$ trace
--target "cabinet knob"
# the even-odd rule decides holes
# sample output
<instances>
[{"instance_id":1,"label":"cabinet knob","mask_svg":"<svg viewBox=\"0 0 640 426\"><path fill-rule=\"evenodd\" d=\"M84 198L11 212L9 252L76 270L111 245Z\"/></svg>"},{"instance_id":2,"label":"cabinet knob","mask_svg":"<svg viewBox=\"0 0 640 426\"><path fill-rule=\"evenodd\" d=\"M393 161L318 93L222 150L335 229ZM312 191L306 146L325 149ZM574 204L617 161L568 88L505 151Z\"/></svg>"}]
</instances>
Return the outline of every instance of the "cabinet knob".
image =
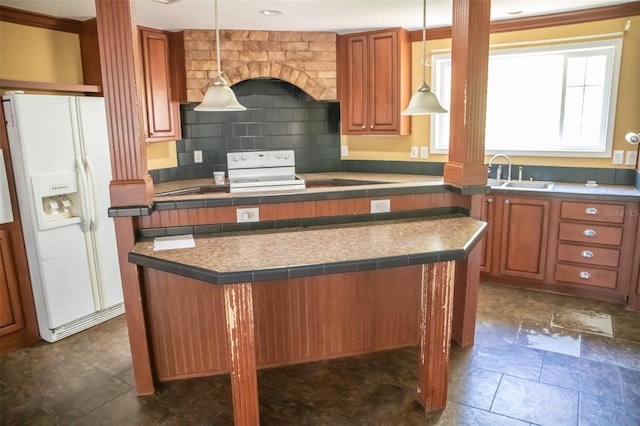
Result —
<instances>
[{"instance_id":1,"label":"cabinet knob","mask_svg":"<svg viewBox=\"0 0 640 426\"><path fill-rule=\"evenodd\" d=\"M596 208L590 207L586 209L585 208L585 213L589 215L596 215L598 214L598 210Z\"/></svg>"},{"instance_id":2,"label":"cabinet knob","mask_svg":"<svg viewBox=\"0 0 640 426\"><path fill-rule=\"evenodd\" d=\"M493 199L491 198L489 198L485 201L488 203L492 203L493 201Z\"/></svg>"},{"instance_id":3,"label":"cabinet knob","mask_svg":"<svg viewBox=\"0 0 640 426\"><path fill-rule=\"evenodd\" d=\"M596 236L596 231L592 229L586 229L583 231L583 235L588 237L592 237Z\"/></svg>"},{"instance_id":4,"label":"cabinet knob","mask_svg":"<svg viewBox=\"0 0 640 426\"><path fill-rule=\"evenodd\" d=\"M510 203L510 202L508 199L504 201L504 204L509 205Z\"/></svg>"},{"instance_id":5,"label":"cabinet knob","mask_svg":"<svg viewBox=\"0 0 640 426\"><path fill-rule=\"evenodd\" d=\"M589 250L586 250L581 252L581 256L585 258L590 258L594 257L593 252Z\"/></svg>"},{"instance_id":6,"label":"cabinet knob","mask_svg":"<svg viewBox=\"0 0 640 426\"><path fill-rule=\"evenodd\" d=\"M373 129L375 127L372 125L370 125L370 129Z\"/></svg>"},{"instance_id":7,"label":"cabinet knob","mask_svg":"<svg viewBox=\"0 0 640 426\"><path fill-rule=\"evenodd\" d=\"M591 278L591 274L590 273L586 271L583 271L579 273L579 278L584 279L589 279Z\"/></svg>"},{"instance_id":8,"label":"cabinet knob","mask_svg":"<svg viewBox=\"0 0 640 426\"><path fill-rule=\"evenodd\" d=\"M363 130L366 129L366 125L363 125L362 128Z\"/></svg>"}]
</instances>

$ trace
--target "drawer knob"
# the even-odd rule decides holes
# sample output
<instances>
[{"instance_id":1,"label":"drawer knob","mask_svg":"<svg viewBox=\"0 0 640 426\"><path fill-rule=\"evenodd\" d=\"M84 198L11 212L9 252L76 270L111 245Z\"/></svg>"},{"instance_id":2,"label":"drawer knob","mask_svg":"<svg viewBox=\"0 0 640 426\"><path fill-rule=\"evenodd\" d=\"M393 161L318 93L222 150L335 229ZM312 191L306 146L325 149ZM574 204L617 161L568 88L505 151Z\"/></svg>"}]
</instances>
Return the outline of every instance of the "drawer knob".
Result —
<instances>
[{"instance_id":1,"label":"drawer knob","mask_svg":"<svg viewBox=\"0 0 640 426\"><path fill-rule=\"evenodd\" d=\"M587 229L583 231L583 235L588 237L592 237L596 236L596 231L592 229Z\"/></svg>"},{"instance_id":2,"label":"drawer knob","mask_svg":"<svg viewBox=\"0 0 640 426\"><path fill-rule=\"evenodd\" d=\"M579 273L579 277L582 279L589 279L591 278L591 274L589 272L583 271Z\"/></svg>"},{"instance_id":3,"label":"drawer knob","mask_svg":"<svg viewBox=\"0 0 640 426\"><path fill-rule=\"evenodd\" d=\"M596 208L590 207L586 209L585 208L585 213L589 215L596 215L598 214L598 210Z\"/></svg>"},{"instance_id":4,"label":"drawer knob","mask_svg":"<svg viewBox=\"0 0 640 426\"><path fill-rule=\"evenodd\" d=\"M592 251L588 250L586 250L581 252L581 256L585 258L592 258L594 256Z\"/></svg>"}]
</instances>

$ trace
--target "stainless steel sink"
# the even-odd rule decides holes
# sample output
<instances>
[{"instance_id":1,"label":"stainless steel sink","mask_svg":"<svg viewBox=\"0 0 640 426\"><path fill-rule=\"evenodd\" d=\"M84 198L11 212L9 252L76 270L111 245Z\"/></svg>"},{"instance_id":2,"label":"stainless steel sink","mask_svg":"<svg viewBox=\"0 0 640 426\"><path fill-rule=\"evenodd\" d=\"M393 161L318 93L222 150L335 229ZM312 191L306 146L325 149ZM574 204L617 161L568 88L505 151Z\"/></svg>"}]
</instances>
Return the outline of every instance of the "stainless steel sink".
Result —
<instances>
[{"instance_id":1,"label":"stainless steel sink","mask_svg":"<svg viewBox=\"0 0 640 426\"><path fill-rule=\"evenodd\" d=\"M488 184L493 188L500 189L517 190L540 191L548 191L552 190L554 186L554 182L546 181L517 181L501 182L494 179L489 179Z\"/></svg>"}]
</instances>

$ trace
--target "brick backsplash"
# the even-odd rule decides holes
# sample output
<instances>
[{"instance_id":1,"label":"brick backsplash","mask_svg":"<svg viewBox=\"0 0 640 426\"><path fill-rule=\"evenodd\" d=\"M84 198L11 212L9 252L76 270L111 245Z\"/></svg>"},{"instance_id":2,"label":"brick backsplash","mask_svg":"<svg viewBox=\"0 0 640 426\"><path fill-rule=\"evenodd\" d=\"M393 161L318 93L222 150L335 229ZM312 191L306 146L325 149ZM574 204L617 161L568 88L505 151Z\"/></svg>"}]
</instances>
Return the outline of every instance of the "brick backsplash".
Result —
<instances>
[{"instance_id":1,"label":"brick backsplash","mask_svg":"<svg viewBox=\"0 0 640 426\"><path fill-rule=\"evenodd\" d=\"M214 170L226 170L226 155L228 151L293 149L295 153L296 171L300 173L341 171L339 121L339 106L338 102L316 101L296 87L287 82L271 79L254 79L241 82L232 87L240 103L247 107L247 111L227 112L197 112L193 110L197 103L181 104L181 116L183 140L177 141L178 167L149 171L155 183L173 180L211 177ZM194 153L197 149L202 151L203 163L194 163Z\"/></svg>"},{"instance_id":2,"label":"brick backsplash","mask_svg":"<svg viewBox=\"0 0 640 426\"><path fill-rule=\"evenodd\" d=\"M233 85L245 80L262 77L275 78L293 84L317 100L337 100L337 58L336 33L328 32L305 32L238 30L220 30L220 53L223 76L229 84ZM187 96L188 102L201 102L204 90L212 79L218 75L215 46L215 31L207 30L184 30L184 37Z\"/></svg>"}]
</instances>

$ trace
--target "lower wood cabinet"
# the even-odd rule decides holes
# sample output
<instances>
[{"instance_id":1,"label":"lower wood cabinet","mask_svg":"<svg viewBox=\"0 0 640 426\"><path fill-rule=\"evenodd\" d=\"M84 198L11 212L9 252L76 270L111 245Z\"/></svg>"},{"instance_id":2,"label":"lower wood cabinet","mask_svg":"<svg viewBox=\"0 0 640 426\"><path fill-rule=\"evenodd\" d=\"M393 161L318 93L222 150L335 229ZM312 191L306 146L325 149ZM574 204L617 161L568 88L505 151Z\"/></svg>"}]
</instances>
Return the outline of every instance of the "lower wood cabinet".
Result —
<instances>
[{"instance_id":1,"label":"lower wood cabinet","mask_svg":"<svg viewBox=\"0 0 640 426\"><path fill-rule=\"evenodd\" d=\"M515 197L500 193L485 195L481 218L489 224L482 248L481 270L483 275L493 277L510 284L620 302L629 301L629 306L640 309L640 263L637 239L640 235L638 228L638 203L620 201L606 202L595 200L529 197L519 194Z\"/></svg>"},{"instance_id":2,"label":"lower wood cabinet","mask_svg":"<svg viewBox=\"0 0 640 426\"><path fill-rule=\"evenodd\" d=\"M545 271L548 234L550 215L550 201L543 199L515 197L497 195L486 197L483 214L483 219L490 223L484 243L483 260L483 271L493 276L518 277L539 280L545 279Z\"/></svg>"},{"instance_id":3,"label":"lower wood cabinet","mask_svg":"<svg viewBox=\"0 0 640 426\"><path fill-rule=\"evenodd\" d=\"M24 318L20 301L19 284L15 269L12 251L8 232L0 229L0 337L24 328Z\"/></svg>"}]
</instances>

